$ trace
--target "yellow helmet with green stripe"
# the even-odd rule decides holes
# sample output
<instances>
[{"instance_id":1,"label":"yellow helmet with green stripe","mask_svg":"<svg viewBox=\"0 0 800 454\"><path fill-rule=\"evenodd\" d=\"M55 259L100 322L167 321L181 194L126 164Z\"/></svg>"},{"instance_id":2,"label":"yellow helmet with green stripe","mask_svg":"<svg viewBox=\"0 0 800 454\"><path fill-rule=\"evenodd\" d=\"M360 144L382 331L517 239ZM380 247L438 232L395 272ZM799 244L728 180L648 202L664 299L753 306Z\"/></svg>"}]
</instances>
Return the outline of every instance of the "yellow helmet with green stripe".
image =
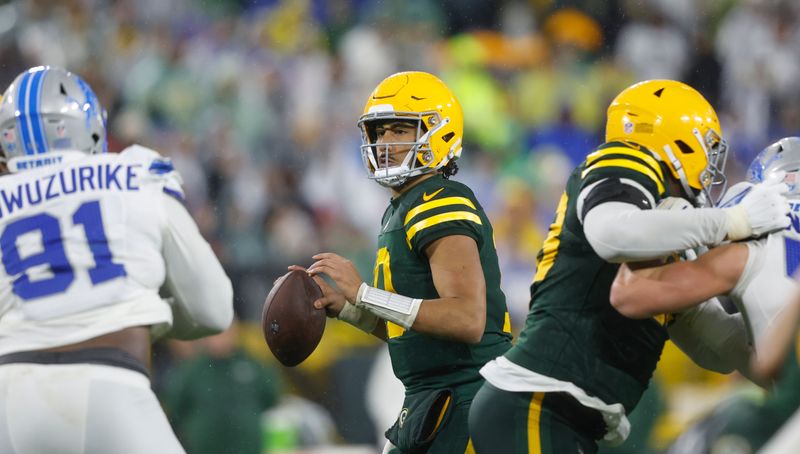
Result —
<instances>
[{"instance_id":1,"label":"yellow helmet with green stripe","mask_svg":"<svg viewBox=\"0 0 800 454\"><path fill-rule=\"evenodd\" d=\"M646 147L666 163L673 177L680 182L686 195L695 202L703 203L701 193L712 203L724 190L726 182L724 171L727 154L727 146L723 137L718 117L714 109L702 95L685 83L669 80L649 80L632 85L621 92L612 102L607 112L606 142L616 141L631 142ZM710 194L713 186L715 195Z\"/></svg>"}]
</instances>

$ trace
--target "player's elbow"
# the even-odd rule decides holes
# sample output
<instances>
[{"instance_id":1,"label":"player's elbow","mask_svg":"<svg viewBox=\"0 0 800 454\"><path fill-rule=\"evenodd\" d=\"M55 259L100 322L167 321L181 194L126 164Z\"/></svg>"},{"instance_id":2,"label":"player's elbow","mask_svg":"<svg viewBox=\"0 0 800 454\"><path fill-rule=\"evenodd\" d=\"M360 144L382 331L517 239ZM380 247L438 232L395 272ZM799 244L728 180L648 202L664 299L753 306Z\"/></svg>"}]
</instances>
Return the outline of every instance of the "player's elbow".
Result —
<instances>
[{"instance_id":1,"label":"player's elbow","mask_svg":"<svg viewBox=\"0 0 800 454\"><path fill-rule=\"evenodd\" d=\"M229 328L234 318L233 303L233 289L230 281L227 277L216 285L208 288L204 294L203 299L204 300L200 306L204 309L196 312L196 323L201 326L207 334L217 334Z\"/></svg>"},{"instance_id":2,"label":"player's elbow","mask_svg":"<svg viewBox=\"0 0 800 454\"><path fill-rule=\"evenodd\" d=\"M213 297L218 303L219 309L209 321L209 328L218 332L222 332L229 328L234 318L233 301L233 290L232 285L229 279L225 279L225 284L219 287L213 296Z\"/></svg>"},{"instance_id":3,"label":"player's elbow","mask_svg":"<svg viewBox=\"0 0 800 454\"><path fill-rule=\"evenodd\" d=\"M622 315L628 318L635 319L644 319L653 315L642 306L641 299L635 297L626 284L615 281L612 285L609 297L610 302L613 308Z\"/></svg>"},{"instance_id":4,"label":"player's elbow","mask_svg":"<svg viewBox=\"0 0 800 454\"><path fill-rule=\"evenodd\" d=\"M464 331L463 336L462 342L469 344L476 344L480 343L483 337L485 324L477 325L479 324L475 324L471 327L469 329Z\"/></svg>"},{"instance_id":5,"label":"player's elbow","mask_svg":"<svg viewBox=\"0 0 800 454\"><path fill-rule=\"evenodd\" d=\"M472 311L469 318L460 330L460 341L469 344L478 344L482 339L485 331L486 323L486 316L485 301L484 304Z\"/></svg>"}]
</instances>

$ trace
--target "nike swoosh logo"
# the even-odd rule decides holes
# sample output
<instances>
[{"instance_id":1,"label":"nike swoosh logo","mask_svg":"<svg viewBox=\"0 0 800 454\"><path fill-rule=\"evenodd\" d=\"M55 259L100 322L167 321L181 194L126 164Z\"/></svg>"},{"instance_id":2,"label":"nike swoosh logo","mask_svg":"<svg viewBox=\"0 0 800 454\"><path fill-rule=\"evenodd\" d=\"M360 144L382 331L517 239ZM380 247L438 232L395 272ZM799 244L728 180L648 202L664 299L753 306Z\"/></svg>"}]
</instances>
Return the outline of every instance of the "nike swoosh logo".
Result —
<instances>
[{"instance_id":1,"label":"nike swoosh logo","mask_svg":"<svg viewBox=\"0 0 800 454\"><path fill-rule=\"evenodd\" d=\"M427 193L423 193L422 197L423 201L427 202L433 198L442 191L443 191L444 188L441 188L429 195Z\"/></svg>"}]
</instances>

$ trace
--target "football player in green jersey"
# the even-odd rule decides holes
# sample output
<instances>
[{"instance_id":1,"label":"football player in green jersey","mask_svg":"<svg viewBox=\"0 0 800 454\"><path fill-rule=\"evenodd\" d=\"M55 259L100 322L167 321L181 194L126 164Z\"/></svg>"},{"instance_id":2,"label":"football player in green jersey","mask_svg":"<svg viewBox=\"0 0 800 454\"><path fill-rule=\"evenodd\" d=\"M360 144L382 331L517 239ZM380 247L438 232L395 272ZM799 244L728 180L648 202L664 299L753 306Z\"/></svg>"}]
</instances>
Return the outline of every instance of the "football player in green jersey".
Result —
<instances>
[{"instance_id":1,"label":"football player in green jersey","mask_svg":"<svg viewBox=\"0 0 800 454\"><path fill-rule=\"evenodd\" d=\"M779 379L766 398L756 399L745 396L736 396L724 403L706 418L683 434L671 448L670 453L735 452L756 452L800 406L800 371L795 350L787 354L800 312L800 287L794 277L800 263L800 228L796 215L800 208L800 187L797 183L800 175L800 137L786 137L765 148L755 159L749 168L747 179L728 190L720 202L721 206L733 205L756 184L768 180L784 181L784 192L790 204L792 224L787 229L745 242L730 243L713 249L694 260L633 269L625 264L621 265L610 293L611 304L621 313L632 318L646 318L659 313L681 311L721 294L728 295L746 321L755 364L752 371L760 383L768 384L775 376L775 370L783 366ZM721 343L726 343L727 333L719 331L717 326L706 326ZM750 357L742 356L740 361L750 361Z\"/></svg>"},{"instance_id":2,"label":"football player in green jersey","mask_svg":"<svg viewBox=\"0 0 800 454\"><path fill-rule=\"evenodd\" d=\"M788 206L778 191L767 185L756 185L735 208L714 208L714 193L725 185L724 167L727 149L715 111L699 93L681 82L656 79L629 86L614 99L608 110L605 142L571 173L540 255L531 291L531 309L517 343L505 355L488 363L481 371L487 381L475 397L469 418L470 432L477 453L596 453L598 439L617 444L625 439L630 429L627 418L646 388L668 336L667 325L683 323L668 314L636 320L621 315L609 303L609 291L620 263L656 259L679 251L746 238L786 227ZM742 318L728 314L718 305L702 312L715 325L732 324L744 334ZM681 197L700 207L693 210L654 210L665 197ZM687 345L706 347L699 323L693 323L682 333L697 336L699 341ZM747 354L746 334L736 338L743 355ZM718 365L719 370L729 370L728 363Z\"/></svg>"},{"instance_id":3,"label":"football player in green jersey","mask_svg":"<svg viewBox=\"0 0 800 454\"><path fill-rule=\"evenodd\" d=\"M504 296L500 288L500 274L491 223L470 188L448 178L456 172L455 160L460 156L463 125L461 106L445 84L432 75L421 72L405 72L392 75L380 83L370 96L358 124L362 132L361 155L370 178L391 189L392 198L383 217L373 278L365 283L350 261L334 253L321 253L307 270L323 288L324 297L314 303L334 316L388 341L393 370L406 388L405 400L396 424L387 431L387 452L472 453L467 426L469 404L483 381L478 369L491 359L504 353L511 346L510 322ZM336 284L330 287L318 275L325 274Z\"/></svg>"}]
</instances>

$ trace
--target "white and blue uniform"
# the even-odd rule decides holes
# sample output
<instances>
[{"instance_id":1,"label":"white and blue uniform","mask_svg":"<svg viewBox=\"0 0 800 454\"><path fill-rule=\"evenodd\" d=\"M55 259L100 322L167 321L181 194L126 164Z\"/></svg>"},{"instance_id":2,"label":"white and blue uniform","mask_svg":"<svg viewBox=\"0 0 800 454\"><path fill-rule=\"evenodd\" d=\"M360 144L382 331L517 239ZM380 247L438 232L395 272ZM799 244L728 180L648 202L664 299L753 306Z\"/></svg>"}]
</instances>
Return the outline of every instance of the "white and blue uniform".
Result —
<instances>
[{"instance_id":1,"label":"white and blue uniform","mask_svg":"<svg viewBox=\"0 0 800 454\"><path fill-rule=\"evenodd\" d=\"M232 287L216 256L179 200L182 196L179 178L169 161L145 147L133 146L118 154L64 154L64 161L1 177L0 186L0 356L70 345L129 327L150 326L154 338L172 329L173 337L192 338L223 330L232 322ZM0 365L0 453L93 453L182 452L145 375L125 368L93 364L41 364L19 363ZM164 301L158 293L163 286L172 297Z\"/></svg>"},{"instance_id":2,"label":"white and blue uniform","mask_svg":"<svg viewBox=\"0 0 800 454\"><path fill-rule=\"evenodd\" d=\"M790 199L792 210L790 214L792 222L786 230L773 233L759 239L747 242L748 258L744 269L735 287L729 295L745 319L751 341L757 354L763 341L764 336L780 315L790 298L800 289L793 278L800 265L800 201ZM722 206L735 205L750 189L752 183L742 182L731 187L722 201Z\"/></svg>"}]
</instances>

